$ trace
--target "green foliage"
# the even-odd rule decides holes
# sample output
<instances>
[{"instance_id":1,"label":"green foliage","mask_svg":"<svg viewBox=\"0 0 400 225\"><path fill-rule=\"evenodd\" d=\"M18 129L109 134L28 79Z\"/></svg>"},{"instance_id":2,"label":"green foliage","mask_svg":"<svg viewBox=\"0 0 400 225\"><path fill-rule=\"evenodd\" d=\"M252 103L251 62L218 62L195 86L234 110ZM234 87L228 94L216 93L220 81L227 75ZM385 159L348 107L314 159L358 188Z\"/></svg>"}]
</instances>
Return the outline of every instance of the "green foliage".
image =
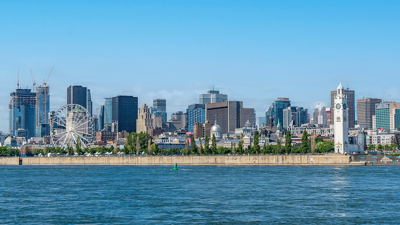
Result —
<instances>
[{"instance_id":1,"label":"green foliage","mask_svg":"<svg viewBox=\"0 0 400 225\"><path fill-rule=\"evenodd\" d=\"M33 154L32 153L29 147L27 146L25 146L25 155L29 156L29 155Z\"/></svg>"},{"instance_id":2,"label":"green foliage","mask_svg":"<svg viewBox=\"0 0 400 225\"><path fill-rule=\"evenodd\" d=\"M383 148L383 145L379 144L377 148L379 150L383 150L384 146Z\"/></svg>"},{"instance_id":3,"label":"green foliage","mask_svg":"<svg viewBox=\"0 0 400 225\"><path fill-rule=\"evenodd\" d=\"M193 155L197 154L197 149L194 137L195 136L191 136L191 154L195 154Z\"/></svg>"},{"instance_id":4,"label":"green foliage","mask_svg":"<svg viewBox=\"0 0 400 225\"><path fill-rule=\"evenodd\" d=\"M203 150L201 138L199 137L198 141L199 139L199 154L202 155L203 154Z\"/></svg>"},{"instance_id":5,"label":"green foliage","mask_svg":"<svg viewBox=\"0 0 400 225\"><path fill-rule=\"evenodd\" d=\"M254 150L256 154L259 154L260 150L259 141L259 132L257 131L255 131L254 136Z\"/></svg>"},{"instance_id":6,"label":"green foliage","mask_svg":"<svg viewBox=\"0 0 400 225\"><path fill-rule=\"evenodd\" d=\"M206 134L205 136L205 140L204 149L204 154L206 155L210 154L210 151L209 138Z\"/></svg>"},{"instance_id":7,"label":"green foliage","mask_svg":"<svg viewBox=\"0 0 400 225\"><path fill-rule=\"evenodd\" d=\"M213 134L212 138L211 149L212 154L215 155L217 152L217 147L215 135Z\"/></svg>"},{"instance_id":8,"label":"green foliage","mask_svg":"<svg viewBox=\"0 0 400 225\"><path fill-rule=\"evenodd\" d=\"M80 155L82 154L81 144L80 137L78 137L75 147L77 154Z\"/></svg>"},{"instance_id":9,"label":"green foliage","mask_svg":"<svg viewBox=\"0 0 400 225\"><path fill-rule=\"evenodd\" d=\"M280 154L284 153L282 147L280 138L278 138L277 143L277 148L276 153Z\"/></svg>"},{"instance_id":10,"label":"green foliage","mask_svg":"<svg viewBox=\"0 0 400 225\"><path fill-rule=\"evenodd\" d=\"M301 153L305 154L306 153L310 151L308 140L308 136L306 130L304 130L302 137L301 149Z\"/></svg>"},{"instance_id":11,"label":"green foliage","mask_svg":"<svg viewBox=\"0 0 400 225\"><path fill-rule=\"evenodd\" d=\"M131 133L126 137L125 144L123 152L126 154L136 154L136 150L137 144L141 145L140 146L139 152L144 151L144 152L148 152L148 140L150 139L152 140L152 138L150 134L145 132L136 133L132 132L134 133ZM136 142L139 136L139 143ZM151 140L150 146L153 143Z\"/></svg>"},{"instance_id":12,"label":"green foliage","mask_svg":"<svg viewBox=\"0 0 400 225\"><path fill-rule=\"evenodd\" d=\"M322 141L324 142L320 142L316 144L316 153L323 153L334 152L334 143L329 141Z\"/></svg>"},{"instance_id":13,"label":"green foliage","mask_svg":"<svg viewBox=\"0 0 400 225\"><path fill-rule=\"evenodd\" d=\"M289 130L287 130L285 141L285 149L286 153L290 154L291 153L292 141L291 134Z\"/></svg>"},{"instance_id":14,"label":"green foliage","mask_svg":"<svg viewBox=\"0 0 400 225\"><path fill-rule=\"evenodd\" d=\"M376 148L376 146L372 144L368 146L368 150L375 150Z\"/></svg>"},{"instance_id":15,"label":"green foliage","mask_svg":"<svg viewBox=\"0 0 400 225\"><path fill-rule=\"evenodd\" d=\"M243 141L241 140L240 142L239 140L238 147L236 150L237 154L244 154L243 147Z\"/></svg>"},{"instance_id":16,"label":"green foliage","mask_svg":"<svg viewBox=\"0 0 400 225\"><path fill-rule=\"evenodd\" d=\"M400 130L400 126L399 127L398 125L397 130Z\"/></svg>"}]
</instances>

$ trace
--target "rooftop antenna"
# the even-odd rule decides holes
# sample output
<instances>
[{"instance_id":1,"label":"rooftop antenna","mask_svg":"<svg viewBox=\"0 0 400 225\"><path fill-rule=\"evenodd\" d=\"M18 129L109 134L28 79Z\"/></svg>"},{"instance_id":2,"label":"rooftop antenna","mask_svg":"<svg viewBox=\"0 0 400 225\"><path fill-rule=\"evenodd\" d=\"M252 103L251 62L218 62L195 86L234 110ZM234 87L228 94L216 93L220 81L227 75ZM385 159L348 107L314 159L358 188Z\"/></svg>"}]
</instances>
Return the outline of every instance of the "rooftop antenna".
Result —
<instances>
[{"instance_id":1,"label":"rooftop antenna","mask_svg":"<svg viewBox=\"0 0 400 225\"><path fill-rule=\"evenodd\" d=\"M17 89L19 89L19 69L18 69L17 82Z\"/></svg>"}]
</instances>

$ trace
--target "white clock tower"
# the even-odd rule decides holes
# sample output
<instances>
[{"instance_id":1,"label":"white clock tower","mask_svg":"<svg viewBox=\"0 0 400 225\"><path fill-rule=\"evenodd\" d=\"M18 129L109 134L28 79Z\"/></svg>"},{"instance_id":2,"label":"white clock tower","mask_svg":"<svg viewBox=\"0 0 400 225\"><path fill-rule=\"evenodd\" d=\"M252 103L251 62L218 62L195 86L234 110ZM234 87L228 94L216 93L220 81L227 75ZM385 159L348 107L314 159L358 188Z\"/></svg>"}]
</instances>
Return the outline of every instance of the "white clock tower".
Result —
<instances>
[{"instance_id":1,"label":"white clock tower","mask_svg":"<svg viewBox=\"0 0 400 225\"><path fill-rule=\"evenodd\" d=\"M344 93L344 89L340 82L340 84L337 89L337 94L335 95L334 104L334 126L334 144L335 153L339 153L343 154L345 153L349 153L349 149L348 126L348 114L347 101L347 97Z\"/></svg>"}]
</instances>

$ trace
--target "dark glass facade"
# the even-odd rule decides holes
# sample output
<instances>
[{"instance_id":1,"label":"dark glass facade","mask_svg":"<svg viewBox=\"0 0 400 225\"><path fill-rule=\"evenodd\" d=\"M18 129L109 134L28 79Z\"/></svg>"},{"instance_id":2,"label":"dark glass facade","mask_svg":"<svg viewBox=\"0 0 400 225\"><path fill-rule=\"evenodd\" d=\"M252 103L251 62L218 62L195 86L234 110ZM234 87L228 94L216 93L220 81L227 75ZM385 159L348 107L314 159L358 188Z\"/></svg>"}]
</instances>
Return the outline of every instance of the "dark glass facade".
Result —
<instances>
[{"instance_id":1,"label":"dark glass facade","mask_svg":"<svg viewBox=\"0 0 400 225\"><path fill-rule=\"evenodd\" d=\"M136 121L138 117L138 99L137 97L129 96L118 96L112 98L112 121L117 123L117 126L118 132L124 131L124 130L130 133L132 132L136 132Z\"/></svg>"}]
</instances>

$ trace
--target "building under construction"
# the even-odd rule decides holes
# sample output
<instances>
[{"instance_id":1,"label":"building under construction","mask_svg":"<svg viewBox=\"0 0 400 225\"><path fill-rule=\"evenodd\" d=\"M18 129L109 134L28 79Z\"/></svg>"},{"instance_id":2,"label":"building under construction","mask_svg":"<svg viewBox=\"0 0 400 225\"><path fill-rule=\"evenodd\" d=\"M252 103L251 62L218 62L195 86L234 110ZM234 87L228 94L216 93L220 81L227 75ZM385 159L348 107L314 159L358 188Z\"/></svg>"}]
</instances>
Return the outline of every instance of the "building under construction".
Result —
<instances>
[{"instance_id":1,"label":"building under construction","mask_svg":"<svg viewBox=\"0 0 400 225\"><path fill-rule=\"evenodd\" d=\"M31 93L31 89L18 89L14 92L10 93L11 98L9 106L9 130L11 134L16 136L18 129L23 129L27 130L27 138L35 137L36 123L36 93L32 92Z\"/></svg>"},{"instance_id":2,"label":"building under construction","mask_svg":"<svg viewBox=\"0 0 400 225\"><path fill-rule=\"evenodd\" d=\"M50 102L49 87L44 85L41 85L36 88L36 136L38 137L42 137L49 136L50 134L49 118Z\"/></svg>"}]
</instances>

